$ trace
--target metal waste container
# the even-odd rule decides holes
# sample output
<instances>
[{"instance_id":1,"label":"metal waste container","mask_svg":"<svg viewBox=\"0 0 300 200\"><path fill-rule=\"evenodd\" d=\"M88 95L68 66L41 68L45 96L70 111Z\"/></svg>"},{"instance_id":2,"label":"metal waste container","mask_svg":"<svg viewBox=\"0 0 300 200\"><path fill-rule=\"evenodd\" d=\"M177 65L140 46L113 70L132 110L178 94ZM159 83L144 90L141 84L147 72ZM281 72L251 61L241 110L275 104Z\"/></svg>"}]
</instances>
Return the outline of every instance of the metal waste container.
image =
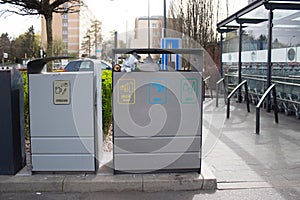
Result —
<instances>
[{"instance_id":1,"label":"metal waste container","mask_svg":"<svg viewBox=\"0 0 300 200\"><path fill-rule=\"evenodd\" d=\"M30 69L29 80L29 94L30 116L31 151L32 171L71 171L96 172L98 164L98 136L102 140L101 130L98 127L101 122L97 122L97 103L101 106L98 100L101 99L100 91L96 89L96 84L101 84L100 74L95 73L91 71L85 72L41 73L37 70ZM35 66L43 63L41 58L40 63L29 63L30 67L35 68Z\"/></svg>"},{"instance_id":2,"label":"metal waste container","mask_svg":"<svg viewBox=\"0 0 300 200\"><path fill-rule=\"evenodd\" d=\"M11 175L15 174L26 165L25 135L24 130L24 104L23 81L22 76L20 72L14 68L0 67L0 91L1 95L0 100L0 128L1 126L0 135L0 175Z\"/></svg>"},{"instance_id":3,"label":"metal waste container","mask_svg":"<svg viewBox=\"0 0 300 200\"><path fill-rule=\"evenodd\" d=\"M201 172L202 118L202 83L201 71L174 71L138 72L113 72L113 127L114 155L114 173L144 173L175 172ZM136 52L142 54L159 54L170 53L170 50L158 49L113 49L114 54L120 54ZM198 60L199 68L202 69L203 62L203 53L202 49L193 50L193 49L180 50L173 50L177 54L192 53L198 55Z\"/></svg>"}]
</instances>

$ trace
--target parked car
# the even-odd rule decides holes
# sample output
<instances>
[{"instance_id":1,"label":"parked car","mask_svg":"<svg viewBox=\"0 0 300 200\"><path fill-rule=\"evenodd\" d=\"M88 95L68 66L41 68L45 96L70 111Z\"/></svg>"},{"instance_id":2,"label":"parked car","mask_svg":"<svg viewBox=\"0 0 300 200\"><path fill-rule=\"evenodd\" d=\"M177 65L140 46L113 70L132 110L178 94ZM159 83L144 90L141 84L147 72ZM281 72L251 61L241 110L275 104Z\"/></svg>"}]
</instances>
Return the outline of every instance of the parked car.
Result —
<instances>
[{"instance_id":1,"label":"parked car","mask_svg":"<svg viewBox=\"0 0 300 200\"><path fill-rule=\"evenodd\" d=\"M112 66L108 63L102 60L88 59L81 59L77 60L71 61L65 66L64 71L68 72L81 71L94 71L94 68L97 67L101 68L101 70L111 70L112 68Z\"/></svg>"}]
</instances>

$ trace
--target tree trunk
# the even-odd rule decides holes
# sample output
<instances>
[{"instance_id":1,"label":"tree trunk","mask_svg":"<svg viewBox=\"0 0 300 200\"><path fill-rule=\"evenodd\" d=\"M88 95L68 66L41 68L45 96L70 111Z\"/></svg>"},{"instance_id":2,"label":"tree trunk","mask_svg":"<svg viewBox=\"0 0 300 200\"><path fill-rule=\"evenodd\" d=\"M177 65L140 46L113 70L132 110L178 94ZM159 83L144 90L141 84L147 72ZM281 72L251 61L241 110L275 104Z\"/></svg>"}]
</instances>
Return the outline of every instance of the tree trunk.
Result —
<instances>
[{"instance_id":1,"label":"tree trunk","mask_svg":"<svg viewBox=\"0 0 300 200\"><path fill-rule=\"evenodd\" d=\"M53 18L52 11L50 14L44 15L46 22L46 26L47 42L47 49L46 54L47 52L47 57L52 57L53 53L53 42L52 25ZM48 72L52 72L52 63L49 63L47 66L47 70Z\"/></svg>"}]
</instances>

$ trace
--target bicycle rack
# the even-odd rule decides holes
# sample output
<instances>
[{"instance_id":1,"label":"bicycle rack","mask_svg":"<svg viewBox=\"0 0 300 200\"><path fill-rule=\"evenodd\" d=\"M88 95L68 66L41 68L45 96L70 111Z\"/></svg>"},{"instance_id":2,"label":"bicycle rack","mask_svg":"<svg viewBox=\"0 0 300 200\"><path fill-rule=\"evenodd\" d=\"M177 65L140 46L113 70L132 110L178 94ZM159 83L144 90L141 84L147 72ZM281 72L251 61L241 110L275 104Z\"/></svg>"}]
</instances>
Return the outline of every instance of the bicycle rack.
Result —
<instances>
[{"instance_id":1,"label":"bicycle rack","mask_svg":"<svg viewBox=\"0 0 300 200\"><path fill-rule=\"evenodd\" d=\"M267 90L262 97L256 107L256 134L259 134L260 130L260 108L263 103L268 95L269 95L272 90L273 92L274 107L275 121L277 124L278 122L278 111L276 95L276 85L274 84L272 84Z\"/></svg>"},{"instance_id":2,"label":"bicycle rack","mask_svg":"<svg viewBox=\"0 0 300 200\"><path fill-rule=\"evenodd\" d=\"M227 117L229 120L230 116L230 100L233 95L243 86L245 86L245 97L247 105L247 111L250 112L249 98L248 95L248 88L247 81L245 80L239 84L228 96L227 99Z\"/></svg>"},{"instance_id":3,"label":"bicycle rack","mask_svg":"<svg viewBox=\"0 0 300 200\"><path fill-rule=\"evenodd\" d=\"M216 84L216 107L218 107L219 103L218 105L219 96L219 92L221 83L223 83L224 93L224 100L226 105L226 93L227 95L224 81L226 79L223 78L219 80Z\"/></svg>"}]
</instances>

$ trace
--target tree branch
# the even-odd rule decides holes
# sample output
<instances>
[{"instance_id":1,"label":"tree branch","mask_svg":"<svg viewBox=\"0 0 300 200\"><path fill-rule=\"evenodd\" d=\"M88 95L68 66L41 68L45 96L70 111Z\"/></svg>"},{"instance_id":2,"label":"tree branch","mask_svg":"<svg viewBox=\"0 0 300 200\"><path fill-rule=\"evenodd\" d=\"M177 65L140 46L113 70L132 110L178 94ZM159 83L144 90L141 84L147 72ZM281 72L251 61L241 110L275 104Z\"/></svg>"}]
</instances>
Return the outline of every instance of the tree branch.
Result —
<instances>
[{"instance_id":1,"label":"tree branch","mask_svg":"<svg viewBox=\"0 0 300 200\"><path fill-rule=\"evenodd\" d=\"M33 11L35 10L33 10L30 12L27 11L23 13L20 9L19 11L13 10L3 10L1 11L0 12L0 17L4 16L7 12L8 13L17 14L22 16L35 15L41 15L38 13Z\"/></svg>"},{"instance_id":2,"label":"tree branch","mask_svg":"<svg viewBox=\"0 0 300 200\"><path fill-rule=\"evenodd\" d=\"M50 5L53 9L53 12L58 13L76 13L80 11L80 7L83 6L84 6L84 4L82 0L56 0ZM61 5L68 2L70 4L66 7L59 6Z\"/></svg>"},{"instance_id":3,"label":"tree branch","mask_svg":"<svg viewBox=\"0 0 300 200\"><path fill-rule=\"evenodd\" d=\"M0 4L7 4L7 7L10 7L0 11L0 16L2 16L6 13L11 13L21 15L23 16L28 15L38 15L39 13L37 12L39 4L40 3L36 0L25 0L21 1L15 0L8 1L10 0L0 0Z\"/></svg>"}]
</instances>

